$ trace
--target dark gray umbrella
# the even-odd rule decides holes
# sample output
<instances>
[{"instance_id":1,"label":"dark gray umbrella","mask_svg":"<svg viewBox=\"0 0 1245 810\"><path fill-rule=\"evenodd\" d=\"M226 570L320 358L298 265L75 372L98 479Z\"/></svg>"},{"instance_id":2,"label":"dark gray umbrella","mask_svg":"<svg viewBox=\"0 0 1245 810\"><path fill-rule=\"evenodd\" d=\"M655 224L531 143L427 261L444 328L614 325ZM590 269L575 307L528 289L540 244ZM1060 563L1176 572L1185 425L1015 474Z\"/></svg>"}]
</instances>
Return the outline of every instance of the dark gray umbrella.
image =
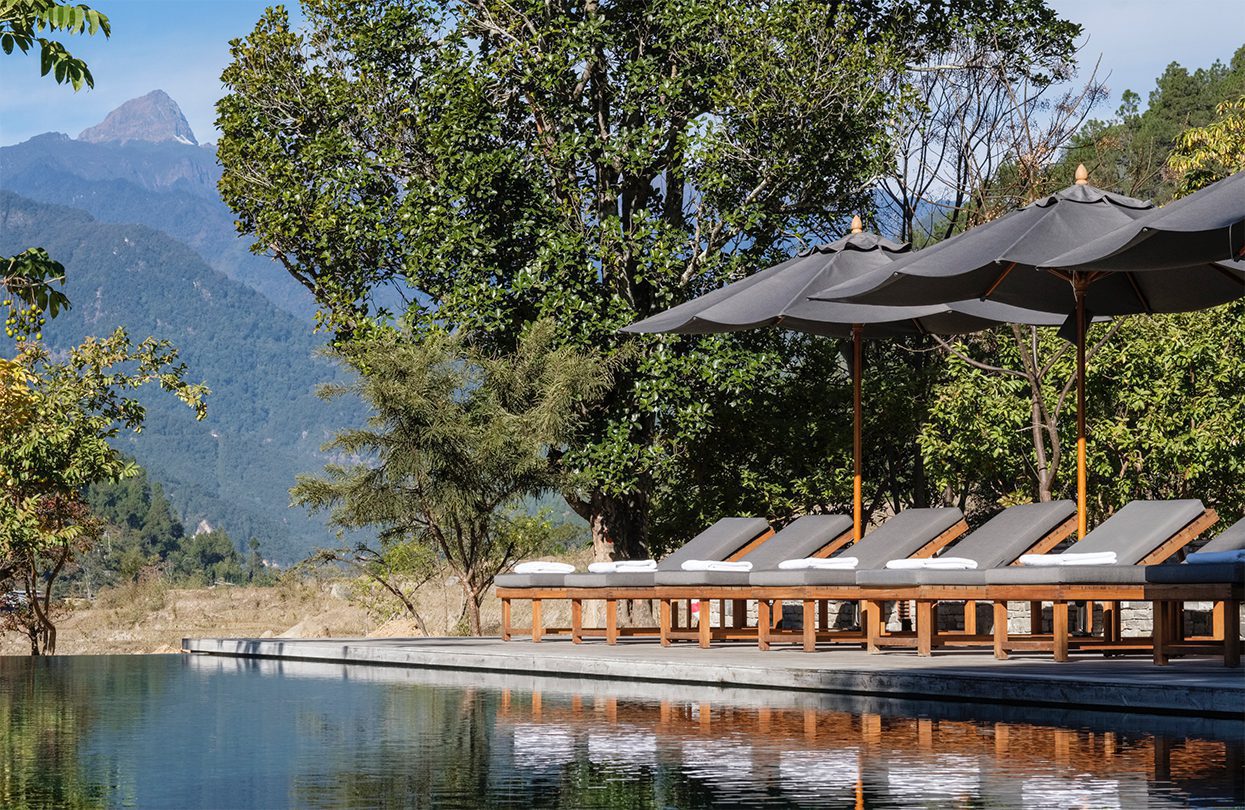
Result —
<instances>
[{"instance_id":1,"label":"dark gray umbrella","mask_svg":"<svg viewBox=\"0 0 1245 810\"><path fill-rule=\"evenodd\" d=\"M1080 537L1086 533L1086 473L1084 405L1086 311L1106 315L1193 311L1245 297L1245 267L1194 260L1162 270L1131 266L1085 270L1056 264L1072 249L1127 229L1157 209L1149 202L1116 195L1088 185L1084 166L1078 166L1075 185L874 271L872 275L814 293L813 299L884 305L920 305L973 298L1069 315L1077 349L1078 515Z\"/></svg>"},{"instance_id":2,"label":"dark gray umbrella","mask_svg":"<svg viewBox=\"0 0 1245 810\"><path fill-rule=\"evenodd\" d=\"M1195 262L1224 262L1245 257L1245 172L1240 172L1146 214L1110 233L1061 255L1051 261L1051 266L1069 270L1137 271L1141 270L1183 268Z\"/></svg>"},{"instance_id":3,"label":"dark gray umbrella","mask_svg":"<svg viewBox=\"0 0 1245 810\"><path fill-rule=\"evenodd\" d=\"M887 266L908 251L907 245L892 242L875 234L863 233L859 218L854 218L850 236L812 249L796 257L626 327L624 332L643 333L711 334L774 326L819 335L853 338L854 450L854 515L856 540L861 539L863 527L861 425L862 421L861 389L862 339L917 334L962 334L981 330L1002 322L1057 326L1063 318L994 302L975 301L921 306L877 306L809 300L809 295L816 290L855 279Z\"/></svg>"}]
</instances>

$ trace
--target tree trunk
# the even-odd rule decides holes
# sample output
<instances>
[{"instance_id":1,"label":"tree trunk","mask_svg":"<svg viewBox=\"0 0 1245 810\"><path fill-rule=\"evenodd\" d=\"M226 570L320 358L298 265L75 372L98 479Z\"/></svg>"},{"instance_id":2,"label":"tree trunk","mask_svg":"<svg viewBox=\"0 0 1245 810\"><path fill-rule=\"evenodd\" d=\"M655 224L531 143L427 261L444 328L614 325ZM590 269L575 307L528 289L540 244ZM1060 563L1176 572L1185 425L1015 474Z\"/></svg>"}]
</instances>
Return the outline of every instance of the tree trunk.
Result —
<instances>
[{"instance_id":1,"label":"tree trunk","mask_svg":"<svg viewBox=\"0 0 1245 810\"><path fill-rule=\"evenodd\" d=\"M625 496L611 496L595 492L581 514L589 521L595 561L609 561L647 558L649 554L647 538L648 499L646 494L635 492ZM625 600L618 603L618 620L622 626L654 625L652 605L648 601ZM597 619L594 608L592 619Z\"/></svg>"},{"instance_id":2,"label":"tree trunk","mask_svg":"<svg viewBox=\"0 0 1245 810\"><path fill-rule=\"evenodd\" d=\"M608 561L646 558L648 553L647 536L648 497L641 493L632 493L626 496L613 496L593 493L586 516L590 525L595 561Z\"/></svg>"},{"instance_id":3,"label":"tree trunk","mask_svg":"<svg viewBox=\"0 0 1245 810\"><path fill-rule=\"evenodd\" d=\"M477 637L482 636L481 610L482 590L470 584L465 579L462 580L466 598L465 602L468 613L469 624L471 635Z\"/></svg>"}]
</instances>

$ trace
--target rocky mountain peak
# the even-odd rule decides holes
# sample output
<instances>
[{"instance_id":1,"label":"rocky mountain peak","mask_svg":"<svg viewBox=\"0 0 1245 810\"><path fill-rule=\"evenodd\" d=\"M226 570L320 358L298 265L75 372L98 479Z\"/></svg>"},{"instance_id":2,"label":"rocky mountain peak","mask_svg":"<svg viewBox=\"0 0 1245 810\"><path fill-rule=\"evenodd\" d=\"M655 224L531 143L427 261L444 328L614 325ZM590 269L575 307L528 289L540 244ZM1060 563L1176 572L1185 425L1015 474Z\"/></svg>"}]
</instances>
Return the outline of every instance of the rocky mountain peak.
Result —
<instances>
[{"instance_id":1,"label":"rocky mountain peak","mask_svg":"<svg viewBox=\"0 0 1245 810\"><path fill-rule=\"evenodd\" d=\"M109 113L102 122L85 130L77 136L79 140L96 143L104 142L146 141L151 142L175 141L191 145L198 143L185 117L176 102L162 90L156 90L144 96L127 101Z\"/></svg>"}]
</instances>

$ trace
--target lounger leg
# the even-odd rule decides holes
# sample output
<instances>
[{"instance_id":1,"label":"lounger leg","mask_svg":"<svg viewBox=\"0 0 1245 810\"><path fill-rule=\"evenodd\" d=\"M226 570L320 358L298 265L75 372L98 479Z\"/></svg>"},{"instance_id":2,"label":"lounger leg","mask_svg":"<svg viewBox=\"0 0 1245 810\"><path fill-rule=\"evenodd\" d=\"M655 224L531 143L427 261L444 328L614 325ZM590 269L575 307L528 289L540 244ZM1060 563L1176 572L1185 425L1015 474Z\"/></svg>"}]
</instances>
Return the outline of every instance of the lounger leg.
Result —
<instances>
[{"instance_id":1,"label":"lounger leg","mask_svg":"<svg viewBox=\"0 0 1245 810\"><path fill-rule=\"evenodd\" d=\"M1041 601L1030 601L1030 633L1033 635L1040 635L1042 631L1042 626L1043 604Z\"/></svg>"},{"instance_id":2,"label":"lounger leg","mask_svg":"<svg viewBox=\"0 0 1245 810\"><path fill-rule=\"evenodd\" d=\"M511 600L507 598L501 600L502 622L502 641L511 641Z\"/></svg>"},{"instance_id":3,"label":"lounger leg","mask_svg":"<svg viewBox=\"0 0 1245 810\"><path fill-rule=\"evenodd\" d=\"M1069 628L1068 624L1069 612L1069 604L1065 601L1055 601L1053 605L1053 659L1058 662L1066 662L1068 657Z\"/></svg>"},{"instance_id":4,"label":"lounger leg","mask_svg":"<svg viewBox=\"0 0 1245 810\"><path fill-rule=\"evenodd\" d=\"M539 643L542 639L543 635L542 616L541 618L542 606L542 601L539 599L532 599L532 621L531 640L535 643Z\"/></svg>"},{"instance_id":5,"label":"lounger leg","mask_svg":"<svg viewBox=\"0 0 1245 810\"><path fill-rule=\"evenodd\" d=\"M1155 601L1152 605L1152 622L1153 664L1158 665L1164 665L1168 663L1167 647L1170 631L1169 602Z\"/></svg>"},{"instance_id":6,"label":"lounger leg","mask_svg":"<svg viewBox=\"0 0 1245 810\"><path fill-rule=\"evenodd\" d=\"M747 600L736 599L731 601L731 613L732 627L739 629L746 627L747 605Z\"/></svg>"},{"instance_id":7,"label":"lounger leg","mask_svg":"<svg viewBox=\"0 0 1245 810\"><path fill-rule=\"evenodd\" d=\"M1119 602L1102 602L1102 635L1103 641L1119 641Z\"/></svg>"},{"instance_id":8,"label":"lounger leg","mask_svg":"<svg viewBox=\"0 0 1245 810\"><path fill-rule=\"evenodd\" d=\"M866 635L866 648L869 653L876 653L880 651L876 640L881 636L884 627L882 616L883 603L875 600L861 600L861 621Z\"/></svg>"},{"instance_id":9,"label":"lounger leg","mask_svg":"<svg viewBox=\"0 0 1245 810\"><path fill-rule=\"evenodd\" d=\"M1224 601L1218 601L1214 603L1212 611L1212 638L1215 640L1226 640L1225 630L1226 604Z\"/></svg>"},{"instance_id":10,"label":"lounger leg","mask_svg":"<svg viewBox=\"0 0 1245 810\"><path fill-rule=\"evenodd\" d=\"M814 652L816 648L816 625L815 620L816 600L805 599L802 603L802 639L804 652Z\"/></svg>"},{"instance_id":11,"label":"lounger leg","mask_svg":"<svg viewBox=\"0 0 1245 810\"><path fill-rule=\"evenodd\" d=\"M1224 620L1224 662L1225 666L1236 668L1241 666L1242 645L1241 640L1240 603L1236 601L1229 601L1225 603Z\"/></svg>"},{"instance_id":12,"label":"lounger leg","mask_svg":"<svg viewBox=\"0 0 1245 810\"><path fill-rule=\"evenodd\" d=\"M579 645L582 641L582 600L572 599L571 602L572 642Z\"/></svg>"},{"instance_id":13,"label":"lounger leg","mask_svg":"<svg viewBox=\"0 0 1245 810\"><path fill-rule=\"evenodd\" d=\"M700 648L709 648L711 644L711 600L705 599L698 600L698 640Z\"/></svg>"},{"instance_id":14,"label":"lounger leg","mask_svg":"<svg viewBox=\"0 0 1245 810\"><path fill-rule=\"evenodd\" d=\"M606 641L608 645L616 645L618 637L618 602L614 599L608 599L606 602Z\"/></svg>"},{"instance_id":15,"label":"lounger leg","mask_svg":"<svg viewBox=\"0 0 1245 810\"><path fill-rule=\"evenodd\" d=\"M967 635L976 635L977 629L976 602L967 600L964 604L964 633Z\"/></svg>"},{"instance_id":16,"label":"lounger leg","mask_svg":"<svg viewBox=\"0 0 1245 810\"><path fill-rule=\"evenodd\" d=\"M823 631L829 630L829 600L818 600L818 628Z\"/></svg>"},{"instance_id":17,"label":"lounger leg","mask_svg":"<svg viewBox=\"0 0 1245 810\"><path fill-rule=\"evenodd\" d=\"M672 601L669 599L659 599L659 634L661 646L665 647L670 645L670 640L669 636L671 625Z\"/></svg>"},{"instance_id":18,"label":"lounger leg","mask_svg":"<svg viewBox=\"0 0 1245 810\"><path fill-rule=\"evenodd\" d=\"M917 600L916 609L917 655L922 656L931 656L933 647L934 623L934 602L927 600Z\"/></svg>"},{"instance_id":19,"label":"lounger leg","mask_svg":"<svg viewBox=\"0 0 1245 810\"><path fill-rule=\"evenodd\" d=\"M1008 658L1007 644L1009 631L1008 624L1008 610L1006 601L994 601L993 606L993 627L994 655L996 659L1003 660ZM1040 621L1040 602L1039 606L1038 621Z\"/></svg>"},{"instance_id":20,"label":"lounger leg","mask_svg":"<svg viewBox=\"0 0 1245 810\"><path fill-rule=\"evenodd\" d=\"M763 651L769 650L771 645L770 639L771 619L770 615L771 611L771 601L760 599L757 603L758 612L757 616L758 648Z\"/></svg>"}]
</instances>

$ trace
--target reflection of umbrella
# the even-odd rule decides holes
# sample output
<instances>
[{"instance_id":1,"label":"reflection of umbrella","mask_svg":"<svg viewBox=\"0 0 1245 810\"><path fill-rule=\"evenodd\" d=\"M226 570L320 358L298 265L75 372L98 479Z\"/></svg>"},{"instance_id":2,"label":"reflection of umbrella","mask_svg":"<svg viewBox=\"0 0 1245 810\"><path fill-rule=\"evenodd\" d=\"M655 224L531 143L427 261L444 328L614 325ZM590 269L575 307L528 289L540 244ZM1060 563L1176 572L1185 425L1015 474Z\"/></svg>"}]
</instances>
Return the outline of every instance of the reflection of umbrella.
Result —
<instances>
[{"instance_id":1,"label":"reflection of umbrella","mask_svg":"<svg viewBox=\"0 0 1245 810\"><path fill-rule=\"evenodd\" d=\"M1129 226L1154 209L1152 203L1116 195L1088 185L1084 166L1078 167L1075 185L875 271L871 276L817 292L813 298L884 305L916 305L975 298L1074 316L1077 352L1078 514L1080 537L1086 533L1086 471L1084 415L1085 339L1087 311L1109 315L1190 311L1214 306L1245 295L1245 271L1193 260L1168 272L1140 267L1105 268L1089 271L1054 264L1071 246L1084 245Z\"/></svg>"},{"instance_id":2,"label":"reflection of umbrella","mask_svg":"<svg viewBox=\"0 0 1245 810\"><path fill-rule=\"evenodd\" d=\"M1065 270L1142 270L1184 267L1193 262L1218 262L1245 257L1245 172L1240 172L1151 212L1112 232L1055 258L1050 264Z\"/></svg>"},{"instance_id":3,"label":"reflection of umbrella","mask_svg":"<svg viewBox=\"0 0 1245 810\"><path fill-rule=\"evenodd\" d=\"M862 231L860 218L853 219L851 236L820 247L629 326L626 332L697 334L729 332L774 325L817 335L853 337L854 453L854 535L859 541L863 528L861 426L862 420L861 393L862 338L921 334L961 334L980 330L1001 322L1055 325L1060 318L992 302L970 301L919 306L869 306L809 300L811 292L866 276L887 266L905 253L908 247Z\"/></svg>"}]
</instances>

